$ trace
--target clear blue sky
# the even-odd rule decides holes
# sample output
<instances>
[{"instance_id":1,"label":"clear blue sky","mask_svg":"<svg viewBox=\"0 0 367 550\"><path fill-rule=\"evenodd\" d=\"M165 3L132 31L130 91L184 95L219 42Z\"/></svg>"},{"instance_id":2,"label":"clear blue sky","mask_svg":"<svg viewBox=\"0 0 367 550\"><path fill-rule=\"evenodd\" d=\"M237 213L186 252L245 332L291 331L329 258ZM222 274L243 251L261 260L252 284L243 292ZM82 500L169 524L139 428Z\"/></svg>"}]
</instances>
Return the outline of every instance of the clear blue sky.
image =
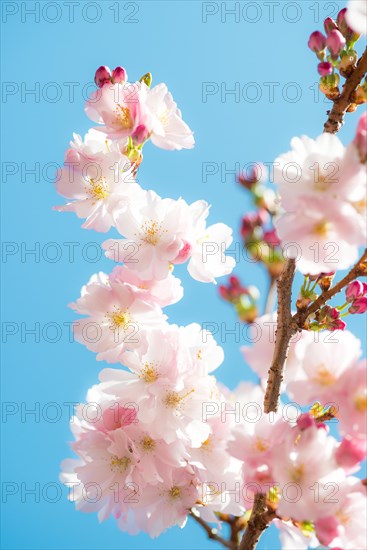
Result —
<instances>
[{"instance_id":1,"label":"clear blue sky","mask_svg":"<svg viewBox=\"0 0 367 550\"><path fill-rule=\"evenodd\" d=\"M314 137L321 132L328 105L315 94L317 77L315 58L307 48L308 34L321 27L323 18L345 5L338 2L262 2L118 2L110 0L98 2L75 1L74 14L69 2L3 2L2 70L3 88L3 126L2 228L7 254L3 259L3 317L8 335L3 347L2 398L15 413L2 423L3 453L3 482L16 493L3 504L3 547L10 549L157 549L216 548L196 525L171 529L155 541L144 535L131 538L119 531L112 520L99 526L96 515L77 513L66 498L66 490L56 494L60 461L71 454L67 444L70 439L68 407L64 403L84 400L87 389L96 382L99 369L103 367L85 347L70 343L67 324L75 318L66 305L77 297L81 287L95 271L112 269L112 264L102 257L94 263L97 246L106 236L82 230L76 216L52 212L52 206L63 201L55 193L52 181L53 164L60 164L73 132L84 134L91 125L83 110L85 84L92 81L95 69L101 64L125 66L132 81L151 70L154 82L166 82L196 135L196 149L171 153L146 145L139 183L168 197L184 196L190 202L202 197L212 204L211 222L223 221L237 231L241 214L250 207L247 195L236 186L233 174L224 172L253 161L271 162L278 154L288 150L291 137L304 133ZM187 291L182 302L166 310L173 323L222 322L231 330L236 320L229 306L218 299L216 287L191 280L183 269L177 269ZM241 380L255 378L242 359L233 335L222 341L227 356L224 365L217 371L218 379L233 387ZM264 292L266 279L260 268L242 260L235 270L249 284L256 284ZM258 549L275 549L280 547L273 527L264 535ZM345 142L353 138L357 117L352 114L340 135ZM353 318L349 326L362 338L364 326L360 319ZM203 178L204 163L214 163L216 174ZM26 408L39 407L41 417L20 414ZM39 257L24 254L26 248L39 248ZM25 490L40 488L40 502ZM40 337L25 332L39 323ZM76 243L74 261L70 261L70 243ZM221 5L230 9L241 9L231 16ZM238 88L240 97L225 92ZM213 94L203 96L203 87ZM26 172L36 166L36 175ZM36 15L27 12L36 7Z\"/></svg>"}]
</instances>

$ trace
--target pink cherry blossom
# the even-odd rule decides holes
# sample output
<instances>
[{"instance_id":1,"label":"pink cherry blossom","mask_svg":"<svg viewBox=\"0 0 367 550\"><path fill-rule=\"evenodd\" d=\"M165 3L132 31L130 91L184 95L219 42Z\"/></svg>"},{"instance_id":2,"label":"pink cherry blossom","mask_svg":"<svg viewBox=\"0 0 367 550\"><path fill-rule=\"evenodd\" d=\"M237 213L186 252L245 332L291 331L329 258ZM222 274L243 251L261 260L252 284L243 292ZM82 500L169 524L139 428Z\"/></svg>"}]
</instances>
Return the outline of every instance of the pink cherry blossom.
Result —
<instances>
[{"instance_id":1,"label":"pink cherry blossom","mask_svg":"<svg viewBox=\"0 0 367 550\"><path fill-rule=\"evenodd\" d=\"M124 240L116 240L110 239L103 244L107 257L119 262L124 262L143 279L165 279L169 274L172 264L180 264L188 260L188 269L193 278L203 282L215 282L215 278L227 274L233 269L235 262L233 258L225 256L224 251L232 243L231 231L225 224L216 224L206 229L206 218L208 214L208 204L204 201L198 201L190 205L183 200L163 199L153 192L148 190L145 194L145 200L137 207L128 208L123 214L116 219L116 227L125 238Z\"/></svg>"},{"instance_id":2,"label":"pink cherry blossom","mask_svg":"<svg viewBox=\"0 0 367 550\"><path fill-rule=\"evenodd\" d=\"M104 126L97 127L97 129L107 134L109 138L117 140L123 140L132 135L137 127L146 123L149 115L145 106L148 89L146 85L139 82L132 83L124 82L126 83L105 84L103 87L92 93L91 97L87 101L85 107L86 112L91 120Z\"/></svg>"},{"instance_id":3,"label":"pink cherry blossom","mask_svg":"<svg viewBox=\"0 0 367 550\"><path fill-rule=\"evenodd\" d=\"M350 332L346 330L335 333L323 332L313 335L313 337L301 340L298 344L298 367L294 376L287 381L287 391L292 398L301 405L307 405L317 401L324 404L335 403L338 408L338 389L343 386L341 379L344 373L351 373L361 353L361 341Z\"/></svg>"},{"instance_id":4,"label":"pink cherry blossom","mask_svg":"<svg viewBox=\"0 0 367 550\"><path fill-rule=\"evenodd\" d=\"M367 365L366 360L362 360L349 368L340 379L339 390L334 399L337 403L338 409L339 426L341 432L355 438L366 439L366 423L365 419L366 415L367 405L366 370Z\"/></svg>"},{"instance_id":5,"label":"pink cherry blossom","mask_svg":"<svg viewBox=\"0 0 367 550\"><path fill-rule=\"evenodd\" d=\"M323 133L314 140L306 136L292 138L291 151L278 157L274 163L274 182L278 184L282 207L288 212L307 197L321 197L325 200L334 199L345 200L353 204L366 198L366 172L360 161L354 143L346 148L335 134Z\"/></svg>"},{"instance_id":6,"label":"pink cherry blossom","mask_svg":"<svg viewBox=\"0 0 367 550\"><path fill-rule=\"evenodd\" d=\"M149 128L150 136L152 143L160 148L169 150L186 148L192 148L194 145L193 133L188 126L182 119L181 113L167 88L165 84L161 83L151 89L147 92L146 106L150 114Z\"/></svg>"},{"instance_id":7,"label":"pink cherry blossom","mask_svg":"<svg viewBox=\"0 0 367 550\"><path fill-rule=\"evenodd\" d=\"M315 522L316 532L321 544L334 549L338 547L344 550L354 550L358 548L364 549L366 545L365 535L367 518L366 509L366 496L362 492L356 491L345 494L345 491L341 491L342 495L338 500L339 504L333 515L321 518Z\"/></svg>"},{"instance_id":8,"label":"pink cherry blossom","mask_svg":"<svg viewBox=\"0 0 367 550\"><path fill-rule=\"evenodd\" d=\"M358 259L358 248L365 242L366 228L364 219L349 202L329 198L325 209L325 200L317 197L306 197L295 207L280 216L276 223L277 232L282 243L284 254L288 257L297 258L297 267L304 274L314 274L350 268Z\"/></svg>"},{"instance_id":9,"label":"pink cherry blossom","mask_svg":"<svg viewBox=\"0 0 367 550\"><path fill-rule=\"evenodd\" d=\"M129 136L134 136L137 142L141 142L141 135L144 130L144 140L150 137L151 141L158 147L171 150L175 149L190 148L194 147L194 140L192 132L188 126L182 119L181 113L173 99L165 84L159 84L151 89L143 82L129 83L120 79L127 79L119 74L116 76L112 73L113 84L108 84L104 79L102 88L93 93L86 103L86 113L93 121L103 125L99 129L107 134L109 138L120 140L124 143Z\"/></svg>"},{"instance_id":10,"label":"pink cherry blossom","mask_svg":"<svg viewBox=\"0 0 367 550\"><path fill-rule=\"evenodd\" d=\"M134 292L134 288L127 284L108 281L107 275L101 273L92 277L88 284L82 288L81 297L74 303L69 305L77 312L89 316L74 323L74 334L77 340L92 351L97 352L97 360L105 360L109 362L117 362L121 360L124 352L129 349L145 346L145 338L147 330L164 325L166 317L157 305L142 301L139 294Z\"/></svg>"},{"instance_id":11,"label":"pink cherry blossom","mask_svg":"<svg viewBox=\"0 0 367 550\"><path fill-rule=\"evenodd\" d=\"M335 459L336 441L333 437L329 436L326 429L315 426L311 427L297 434L297 430L293 429L280 445L274 446L272 452L272 467L274 479L278 485L281 496L277 510L280 515L293 518L298 521L310 521L332 515L337 508L338 498L329 498L332 488L337 493L339 485L345 480L345 471L339 467Z\"/></svg>"},{"instance_id":12,"label":"pink cherry blossom","mask_svg":"<svg viewBox=\"0 0 367 550\"><path fill-rule=\"evenodd\" d=\"M132 202L137 203L143 192L132 175L133 167L128 158L121 154L118 147L107 139L105 134L91 130L85 135L84 142L79 135L74 134L74 140L71 144L71 148L66 151L64 167L58 171L56 179L56 188L59 194L73 201L63 206L55 207L58 211L74 211L79 218L86 218L82 228L105 232L115 225L115 217L118 212L123 212Z\"/></svg>"}]
</instances>

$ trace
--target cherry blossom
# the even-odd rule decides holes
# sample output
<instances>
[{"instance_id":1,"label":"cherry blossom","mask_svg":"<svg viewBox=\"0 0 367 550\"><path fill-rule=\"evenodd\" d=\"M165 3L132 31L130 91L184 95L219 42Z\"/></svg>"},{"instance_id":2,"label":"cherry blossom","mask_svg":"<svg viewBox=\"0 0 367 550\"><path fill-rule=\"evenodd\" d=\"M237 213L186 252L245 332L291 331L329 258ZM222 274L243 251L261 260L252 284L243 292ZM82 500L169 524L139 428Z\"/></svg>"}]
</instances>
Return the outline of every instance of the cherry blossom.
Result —
<instances>
[{"instance_id":1,"label":"cherry blossom","mask_svg":"<svg viewBox=\"0 0 367 550\"><path fill-rule=\"evenodd\" d=\"M291 379L288 378L287 391L294 400L301 405L312 404L315 400L324 403L335 403L338 408L338 391L345 384L340 380L346 372L348 377L355 367L356 361L361 357L361 341L350 332L346 330L333 333L323 332L312 337L304 339L298 343L298 368Z\"/></svg>"},{"instance_id":2,"label":"cherry blossom","mask_svg":"<svg viewBox=\"0 0 367 550\"><path fill-rule=\"evenodd\" d=\"M117 362L121 360L123 354L126 350L145 346L145 338L147 330L164 325L166 317L162 312L158 305L140 300L140 292L134 292L134 288L130 285L113 281L109 281L107 275L101 273L92 277L87 285L82 288L81 296L75 303L69 304L75 311L88 316L74 323L74 334L76 339L92 351L97 352L97 360L105 360L109 362Z\"/></svg>"},{"instance_id":3,"label":"cherry blossom","mask_svg":"<svg viewBox=\"0 0 367 550\"><path fill-rule=\"evenodd\" d=\"M315 140L306 137L294 138L291 143L293 149L288 153L277 158L275 162L274 178L279 187L281 206L285 211L276 222L278 233L288 257L298 257L298 267L301 272L313 274L347 268L357 260L358 248L364 244L366 236L365 209L366 201L366 170L361 162L355 142L345 149L337 137L332 134L324 133Z\"/></svg>"},{"instance_id":4,"label":"cherry blossom","mask_svg":"<svg viewBox=\"0 0 367 550\"><path fill-rule=\"evenodd\" d=\"M203 282L215 282L215 278L230 273L236 263L232 257L225 256L224 251L232 242L231 230L223 224L216 224L207 228L205 220L208 214L208 204L204 201L198 201L189 205L182 199L163 199L151 190L145 194L145 200L137 207L131 207L116 218L116 226L120 234L124 236L124 240L108 240L103 245L107 256L117 262L124 262L143 279L153 279L160 280L166 278L169 274L172 264L180 264L189 260L188 269L193 278Z\"/></svg>"},{"instance_id":5,"label":"cherry blossom","mask_svg":"<svg viewBox=\"0 0 367 550\"><path fill-rule=\"evenodd\" d=\"M74 134L74 140L65 155L64 167L58 171L56 179L56 190L63 196L74 201L54 209L61 211L74 211L79 218L86 218L82 228L105 232L115 225L115 217L117 213L126 210L127 206L138 201L143 192L133 176L133 167L128 158L122 154L117 146L106 138L105 134L91 130L86 135L83 141L79 135Z\"/></svg>"},{"instance_id":6,"label":"cherry blossom","mask_svg":"<svg viewBox=\"0 0 367 550\"><path fill-rule=\"evenodd\" d=\"M189 127L182 119L181 113L164 83L160 84L150 89L144 81L132 83L126 82L113 84L106 80L100 89L94 92L86 103L86 113L93 121L104 125L97 128L107 134L109 138L118 140L126 145L128 136L137 137L137 143L141 143L149 137L156 146L165 149L173 149L192 148L194 144L193 134Z\"/></svg>"}]
</instances>

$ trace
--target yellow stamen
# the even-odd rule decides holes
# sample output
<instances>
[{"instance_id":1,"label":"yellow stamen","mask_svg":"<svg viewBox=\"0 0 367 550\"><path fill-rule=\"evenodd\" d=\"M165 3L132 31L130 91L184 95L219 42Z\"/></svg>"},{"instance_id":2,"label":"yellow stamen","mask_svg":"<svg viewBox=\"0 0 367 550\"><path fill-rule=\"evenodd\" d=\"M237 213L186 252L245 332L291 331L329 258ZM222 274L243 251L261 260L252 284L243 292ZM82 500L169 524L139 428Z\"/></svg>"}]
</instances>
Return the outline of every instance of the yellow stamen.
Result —
<instances>
[{"instance_id":1,"label":"yellow stamen","mask_svg":"<svg viewBox=\"0 0 367 550\"><path fill-rule=\"evenodd\" d=\"M121 128L125 130L132 129L133 125L133 123L129 109L129 108L121 106L120 104L117 104L115 111L118 124Z\"/></svg>"},{"instance_id":2,"label":"yellow stamen","mask_svg":"<svg viewBox=\"0 0 367 550\"><path fill-rule=\"evenodd\" d=\"M147 383L151 383L155 382L158 378L159 374L156 367L154 362L149 363L145 362L143 367L140 373L140 377L143 381Z\"/></svg>"},{"instance_id":3,"label":"yellow stamen","mask_svg":"<svg viewBox=\"0 0 367 550\"><path fill-rule=\"evenodd\" d=\"M319 222L314 226L314 232L317 236L322 237L326 237L330 231L331 225L330 223L324 220Z\"/></svg>"},{"instance_id":4,"label":"yellow stamen","mask_svg":"<svg viewBox=\"0 0 367 550\"><path fill-rule=\"evenodd\" d=\"M116 311L111 312L107 312L106 317L111 323L109 327L112 331L120 328L127 329L131 320L131 316L127 310L123 310L114 306Z\"/></svg>"},{"instance_id":5,"label":"yellow stamen","mask_svg":"<svg viewBox=\"0 0 367 550\"><path fill-rule=\"evenodd\" d=\"M97 179L91 178L89 179L90 187L86 188L86 192L90 197L96 201L103 200L108 197L109 193L109 189L105 178L102 176Z\"/></svg>"},{"instance_id":6,"label":"yellow stamen","mask_svg":"<svg viewBox=\"0 0 367 550\"><path fill-rule=\"evenodd\" d=\"M156 445L155 441L148 436L145 436L140 442L140 444L144 451L149 452L153 451L155 449Z\"/></svg>"},{"instance_id":7,"label":"yellow stamen","mask_svg":"<svg viewBox=\"0 0 367 550\"><path fill-rule=\"evenodd\" d=\"M121 458L120 458L115 455L111 458L110 465L111 471L122 473L126 471L128 467L131 462L130 458L125 456Z\"/></svg>"},{"instance_id":8,"label":"yellow stamen","mask_svg":"<svg viewBox=\"0 0 367 550\"><path fill-rule=\"evenodd\" d=\"M177 408L185 398L195 391L194 389L181 396L177 392L173 391L168 392L164 400L165 405L172 408Z\"/></svg>"},{"instance_id":9,"label":"yellow stamen","mask_svg":"<svg viewBox=\"0 0 367 550\"><path fill-rule=\"evenodd\" d=\"M358 411L363 412L367 411L367 395L365 394L359 394L354 398L354 402L355 406Z\"/></svg>"},{"instance_id":10,"label":"yellow stamen","mask_svg":"<svg viewBox=\"0 0 367 550\"><path fill-rule=\"evenodd\" d=\"M317 369L317 373L316 374L313 378L313 380L323 386L328 386L332 385L335 381L335 377L332 372L331 372L326 368L324 364L320 364Z\"/></svg>"},{"instance_id":11,"label":"yellow stamen","mask_svg":"<svg viewBox=\"0 0 367 550\"><path fill-rule=\"evenodd\" d=\"M167 232L167 230L162 230L162 224L155 220L147 220L142 224L141 228L143 235L141 239L143 243L155 246L158 244L163 232Z\"/></svg>"}]
</instances>

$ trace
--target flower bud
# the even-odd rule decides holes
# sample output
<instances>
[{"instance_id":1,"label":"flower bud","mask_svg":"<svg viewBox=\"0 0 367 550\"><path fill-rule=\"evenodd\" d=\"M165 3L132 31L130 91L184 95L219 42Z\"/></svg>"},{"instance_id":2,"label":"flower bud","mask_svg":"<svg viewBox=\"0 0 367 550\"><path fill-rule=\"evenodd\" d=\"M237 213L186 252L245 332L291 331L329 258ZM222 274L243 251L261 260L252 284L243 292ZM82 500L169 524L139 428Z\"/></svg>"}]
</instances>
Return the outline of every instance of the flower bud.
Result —
<instances>
[{"instance_id":1,"label":"flower bud","mask_svg":"<svg viewBox=\"0 0 367 550\"><path fill-rule=\"evenodd\" d=\"M308 43L308 47L313 51L317 53L325 49L326 39L324 35L319 31L314 31L310 36Z\"/></svg>"},{"instance_id":2,"label":"flower bud","mask_svg":"<svg viewBox=\"0 0 367 550\"><path fill-rule=\"evenodd\" d=\"M255 163L249 170L246 170L246 173L241 172L237 177L237 182L244 187L249 190L254 186L260 182L263 182L266 178L267 173L264 165Z\"/></svg>"},{"instance_id":3,"label":"flower bud","mask_svg":"<svg viewBox=\"0 0 367 550\"><path fill-rule=\"evenodd\" d=\"M114 83L117 83L121 84L127 80L127 74L124 68L120 66L117 66L112 72L112 79Z\"/></svg>"},{"instance_id":4,"label":"flower bud","mask_svg":"<svg viewBox=\"0 0 367 550\"><path fill-rule=\"evenodd\" d=\"M322 76L326 76L331 75L333 71L333 67L331 63L329 62L322 62L317 65L318 73Z\"/></svg>"},{"instance_id":5,"label":"flower bud","mask_svg":"<svg viewBox=\"0 0 367 550\"><path fill-rule=\"evenodd\" d=\"M345 292L347 301L351 303L352 302L358 298L364 295L364 288L363 283L358 280L356 280L348 284Z\"/></svg>"},{"instance_id":6,"label":"flower bud","mask_svg":"<svg viewBox=\"0 0 367 550\"><path fill-rule=\"evenodd\" d=\"M345 16L347 11L347 8L342 8L344 9L340 10L337 16L336 22L337 26L342 33L344 34L344 30L347 25Z\"/></svg>"},{"instance_id":7,"label":"flower bud","mask_svg":"<svg viewBox=\"0 0 367 550\"><path fill-rule=\"evenodd\" d=\"M269 246L275 247L280 245L280 241L275 228L264 232L263 239Z\"/></svg>"},{"instance_id":8,"label":"flower bud","mask_svg":"<svg viewBox=\"0 0 367 550\"><path fill-rule=\"evenodd\" d=\"M111 82L111 72L108 66L100 66L96 71L94 80L97 86L101 88L107 83Z\"/></svg>"},{"instance_id":9,"label":"flower bud","mask_svg":"<svg viewBox=\"0 0 367 550\"><path fill-rule=\"evenodd\" d=\"M358 123L356 134L355 138L353 142L357 148L360 159L363 164L367 161L367 111L361 117Z\"/></svg>"},{"instance_id":10,"label":"flower bud","mask_svg":"<svg viewBox=\"0 0 367 550\"><path fill-rule=\"evenodd\" d=\"M344 49L346 42L346 41L344 37L339 30L332 30L328 35L326 39L326 45L330 52L333 57L338 57L339 53Z\"/></svg>"},{"instance_id":11,"label":"flower bud","mask_svg":"<svg viewBox=\"0 0 367 550\"><path fill-rule=\"evenodd\" d=\"M338 28L336 23L331 17L327 17L324 21L324 28L327 35L329 35L333 30L337 30Z\"/></svg>"},{"instance_id":12,"label":"flower bud","mask_svg":"<svg viewBox=\"0 0 367 550\"><path fill-rule=\"evenodd\" d=\"M301 431L303 431L313 426L315 426L315 421L313 417L308 413L303 413L298 417L297 421L297 425Z\"/></svg>"},{"instance_id":13,"label":"flower bud","mask_svg":"<svg viewBox=\"0 0 367 550\"><path fill-rule=\"evenodd\" d=\"M341 75L345 78L349 77L355 69L358 58L357 52L354 50L346 52L342 52L340 59L338 63L338 68Z\"/></svg>"},{"instance_id":14,"label":"flower bud","mask_svg":"<svg viewBox=\"0 0 367 550\"><path fill-rule=\"evenodd\" d=\"M140 82L144 82L148 87L150 87L152 82L152 74L149 72L148 72L140 78Z\"/></svg>"},{"instance_id":15,"label":"flower bud","mask_svg":"<svg viewBox=\"0 0 367 550\"><path fill-rule=\"evenodd\" d=\"M336 451L335 455L337 463L343 468L348 471L352 470L352 472L356 470L360 462L365 459L366 453L366 442L361 440L352 439L349 437L345 437L340 444Z\"/></svg>"},{"instance_id":16,"label":"flower bud","mask_svg":"<svg viewBox=\"0 0 367 550\"><path fill-rule=\"evenodd\" d=\"M330 306L325 306L319 310L316 315L316 318L320 327L331 331L338 330L344 330L347 324L340 318L340 314L339 310Z\"/></svg>"},{"instance_id":17,"label":"flower bud","mask_svg":"<svg viewBox=\"0 0 367 550\"><path fill-rule=\"evenodd\" d=\"M256 227L260 227L269 221L269 216L268 212L264 209L259 209L258 212L251 212L245 215L242 220L241 233L242 237L246 239L248 237L252 234Z\"/></svg>"},{"instance_id":18,"label":"flower bud","mask_svg":"<svg viewBox=\"0 0 367 550\"><path fill-rule=\"evenodd\" d=\"M367 297L360 297L355 300L349 309L348 312L352 314L362 314L366 312L367 310Z\"/></svg>"},{"instance_id":19,"label":"flower bud","mask_svg":"<svg viewBox=\"0 0 367 550\"><path fill-rule=\"evenodd\" d=\"M132 135L133 142L135 145L139 145L143 143L147 140L149 136L149 132L146 126L144 125L138 125L136 129Z\"/></svg>"}]
</instances>

